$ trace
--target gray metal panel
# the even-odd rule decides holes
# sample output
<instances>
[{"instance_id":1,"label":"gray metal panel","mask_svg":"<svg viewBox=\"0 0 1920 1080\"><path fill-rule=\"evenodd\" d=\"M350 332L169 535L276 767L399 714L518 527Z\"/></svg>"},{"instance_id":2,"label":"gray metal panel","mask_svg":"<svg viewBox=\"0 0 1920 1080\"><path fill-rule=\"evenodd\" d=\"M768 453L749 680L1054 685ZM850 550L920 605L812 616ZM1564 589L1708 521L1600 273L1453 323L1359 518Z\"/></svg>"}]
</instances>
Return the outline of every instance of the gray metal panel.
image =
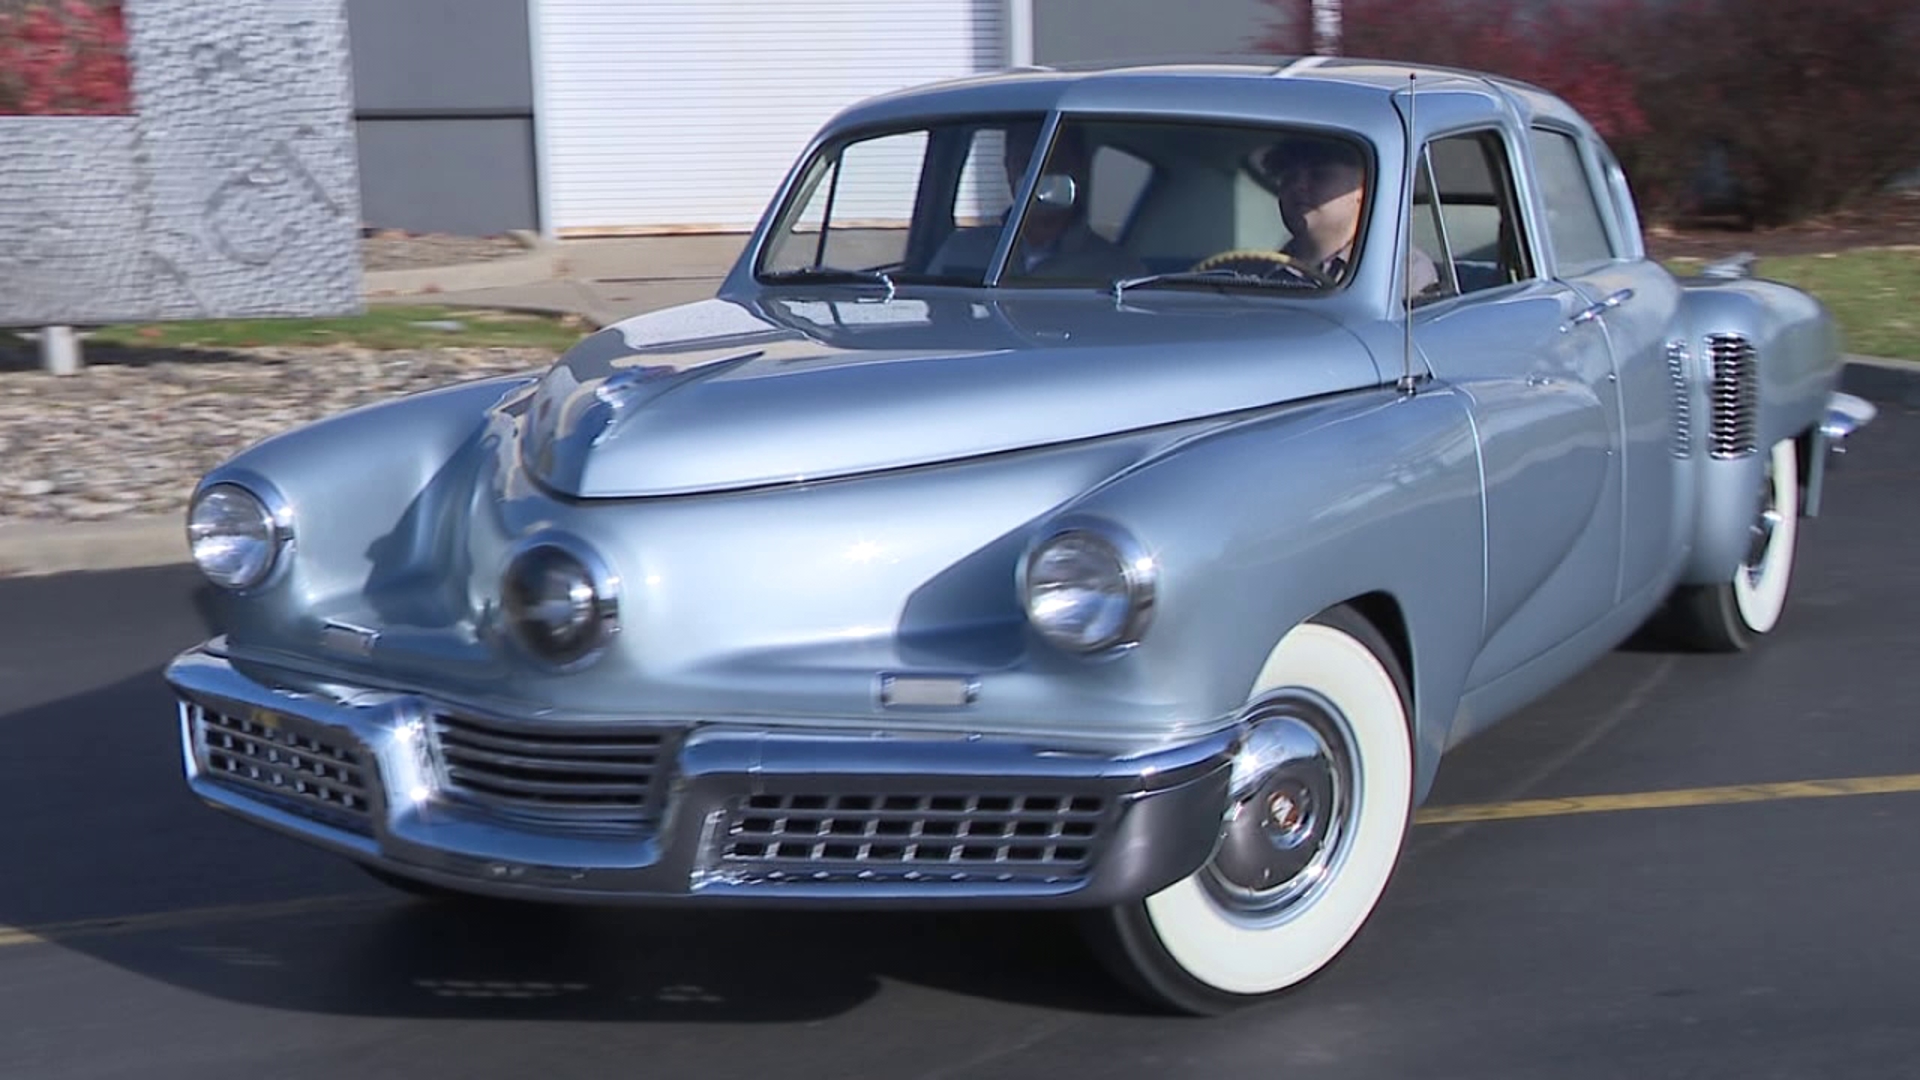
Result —
<instances>
[{"instance_id":1,"label":"gray metal panel","mask_svg":"<svg viewBox=\"0 0 1920 1080\"><path fill-rule=\"evenodd\" d=\"M443 110L477 110L532 113L531 73L526 0L347 0L351 37L355 103L359 113L428 112Z\"/></svg>"},{"instance_id":2,"label":"gray metal panel","mask_svg":"<svg viewBox=\"0 0 1920 1080\"><path fill-rule=\"evenodd\" d=\"M364 219L369 226L466 235L486 235L538 227L532 121L525 118L486 119L366 120L357 123Z\"/></svg>"},{"instance_id":3,"label":"gray metal panel","mask_svg":"<svg viewBox=\"0 0 1920 1080\"><path fill-rule=\"evenodd\" d=\"M175 0L128 0L134 117L0 117L0 275L0 325L82 324L204 316L337 314L357 310L360 300L357 184L350 124L343 0L287 0L271 5Z\"/></svg>"},{"instance_id":4,"label":"gray metal panel","mask_svg":"<svg viewBox=\"0 0 1920 1080\"><path fill-rule=\"evenodd\" d=\"M1268 34L1280 11L1268 0L1195 0L1182 4L1169 4L1156 0L1033 0L1033 62L1044 65L1162 56L1249 54L1262 51L1255 44Z\"/></svg>"}]
</instances>

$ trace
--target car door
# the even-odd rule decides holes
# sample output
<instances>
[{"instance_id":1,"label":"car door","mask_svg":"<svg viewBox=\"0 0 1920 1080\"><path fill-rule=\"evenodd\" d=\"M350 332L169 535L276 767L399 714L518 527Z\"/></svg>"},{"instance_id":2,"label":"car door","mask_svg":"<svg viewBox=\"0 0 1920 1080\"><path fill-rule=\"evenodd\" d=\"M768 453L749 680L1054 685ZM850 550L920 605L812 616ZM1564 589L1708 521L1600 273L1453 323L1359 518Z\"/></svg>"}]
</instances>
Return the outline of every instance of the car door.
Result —
<instances>
[{"instance_id":1,"label":"car door","mask_svg":"<svg viewBox=\"0 0 1920 1080\"><path fill-rule=\"evenodd\" d=\"M1617 600L1625 601L1664 584L1662 571L1673 564L1683 540L1681 502L1689 494L1679 490L1674 453L1679 445L1676 394L1686 392L1668 361L1669 338L1677 322L1681 299L1678 283L1663 268L1645 258L1637 225L1621 181L1618 200L1610 188L1608 171L1618 169L1603 146L1580 133L1539 124L1529 134L1539 192L1547 214L1556 275L1579 292L1590 305L1582 315L1582 328L1599 331L1608 343L1619 380L1624 497L1621 525L1622 568Z\"/></svg>"},{"instance_id":2,"label":"car door","mask_svg":"<svg viewBox=\"0 0 1920 1080\"><path fill-rule=\"evenodd\" d=\"M1575 287L1542 272L1516 193L1513 148L1497 129L1439 137L1428 144L1416 183L1412 238L1437 263L1441 285L1414 301L1412 334L1436 377L1461 390L1470 406L1484 474L1487 590L1481 655L1469 677L1469 690L1508 674L1594 623L1613 606L1617 588L1621 526L1620 403L1611 353L1600 329L1573 323L1591 302Z\"/></svg>"}]
</instances>

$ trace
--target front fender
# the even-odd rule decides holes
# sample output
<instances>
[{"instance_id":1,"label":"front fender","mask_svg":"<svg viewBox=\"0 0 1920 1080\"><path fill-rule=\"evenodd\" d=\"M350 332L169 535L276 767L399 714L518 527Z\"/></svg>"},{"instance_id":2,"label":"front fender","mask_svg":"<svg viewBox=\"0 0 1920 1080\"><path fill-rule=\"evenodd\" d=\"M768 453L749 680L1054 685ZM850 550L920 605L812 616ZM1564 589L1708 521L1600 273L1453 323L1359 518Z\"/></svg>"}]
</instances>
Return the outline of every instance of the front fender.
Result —
<instances>
[{"instance_id":1,"label":"front fender","mask_svg":"<svg viewBox=\"0 0 1920 1080\"><path fill-rule=\"evenodd\" d=\"M242 639L286 641L293 623L327 609L342 597L380 590L384 582L426 572L421 568L441 565L465 531L471 485L484 456L471 451L484 430L489 410L533 385L530 377L507 376L468 382L355 409L264 440L207 473L199 488L231 480L253 488L270 484L291 511L294 539L282 568L240 602L224 593L214 603L217 620Z\"/></svg>"},{"instance_id":2,"label":"front fender","mask_svg":"<svg viewBox=\"0 0 1920 1080\"><path fill-rule=\"evenodd\" d=\"M1128 530L1154 555L1160 574L1152 623L1140 645L1119 660L1140 684L1168 688L1167 695L1222 717L1238 713L1269 651L1290 628L1327 607L1368 594L1387 594L1402 613L1411 661L1419 796L1423 796L1446 741L1466 675L1485 633L1485 545L1479 462L1465 404L1453 390L1437 388L1409 398L1387 390L1344 396L1207 433L1117 477L1061 509L1060 514L1104 519ZM1057 654L1034 661L1065 667L1089 662Z\"/></svg>"}]
</instances>

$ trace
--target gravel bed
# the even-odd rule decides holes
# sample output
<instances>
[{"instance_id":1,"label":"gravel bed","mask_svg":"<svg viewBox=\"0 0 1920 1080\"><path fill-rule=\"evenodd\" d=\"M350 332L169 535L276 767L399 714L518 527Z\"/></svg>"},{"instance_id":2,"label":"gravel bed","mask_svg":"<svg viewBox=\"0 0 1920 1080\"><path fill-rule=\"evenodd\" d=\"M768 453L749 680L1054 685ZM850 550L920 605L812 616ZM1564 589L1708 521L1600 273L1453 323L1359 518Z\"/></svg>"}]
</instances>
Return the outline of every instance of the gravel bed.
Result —
<instances>
[{"instance_id":1,"label":"gravel bed","mask_svg":"<svg viewBox=\"0 0 1920 1080\"><path fill-rule=\"evenodd\" d=\"M380 351L350 348L237 350L216 352L92 347L84 373L59 378L40 371L32 348L0 345L0 506L0 526L22 522L81 522L183 512L193 485L206 470L262 438L347 409L472 378L543 371L556 354L542 349L452 348Z\"/></svg>"},{"instance_id":2,"label":"gravel bed","mask_svg":"<svg viewBox=\"0 0 1920 1080\"><path fill-rule=\"evenodd\" d=\"M370 272L437 267L484 261L526 253L527 248L511 236L476 237L438 234L418 234L384 231L362 238L361 245L363 270Z\"/></svg>"}]
</instances>

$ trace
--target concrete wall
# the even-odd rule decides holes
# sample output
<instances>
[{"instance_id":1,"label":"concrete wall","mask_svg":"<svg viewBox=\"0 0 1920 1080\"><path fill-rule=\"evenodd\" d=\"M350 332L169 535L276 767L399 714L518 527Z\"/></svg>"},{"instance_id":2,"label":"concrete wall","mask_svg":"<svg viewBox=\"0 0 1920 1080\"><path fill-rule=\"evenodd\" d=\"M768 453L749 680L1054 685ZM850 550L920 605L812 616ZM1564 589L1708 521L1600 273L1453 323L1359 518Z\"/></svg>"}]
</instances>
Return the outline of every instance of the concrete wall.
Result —
<instances>
[{"instance_id":1,"label":"concrete wall","mask_svg":"<svg viewBox=\"0 0 1920 1080\"><path fill-rule=\"evenodd\" d=\"M1165 0L1032 0L1034 61L1041 65L1175 56L1180 57L1222 56L1257 52L1255 44L1285 12L1267 0L1191 0L1170 3Z\"/></svg>"},{"instance_id":2,"label":"concrete wall","mask_svg":"<svg viewBox=\"0 0 1920 1080\"><path fill-rule=\"evenodd\" d=\"M271 4L185 0L126 0L134 113L126 117L0 117L0 325L74 325L198 317L341 314L359 310L358 203L347 75L345 14L343 0L276 0Z\"/></svg>"},{"instance_id":3,"label":"concrete wall","mask_svg":"<svg viewBox=\"0 0 1920 1080\"><path fill-rule=\"evenodd\" d=\"M370 227L486 235L538 227L528 0L347 0L364 222Z\"/></svg>"}]
</instances>

